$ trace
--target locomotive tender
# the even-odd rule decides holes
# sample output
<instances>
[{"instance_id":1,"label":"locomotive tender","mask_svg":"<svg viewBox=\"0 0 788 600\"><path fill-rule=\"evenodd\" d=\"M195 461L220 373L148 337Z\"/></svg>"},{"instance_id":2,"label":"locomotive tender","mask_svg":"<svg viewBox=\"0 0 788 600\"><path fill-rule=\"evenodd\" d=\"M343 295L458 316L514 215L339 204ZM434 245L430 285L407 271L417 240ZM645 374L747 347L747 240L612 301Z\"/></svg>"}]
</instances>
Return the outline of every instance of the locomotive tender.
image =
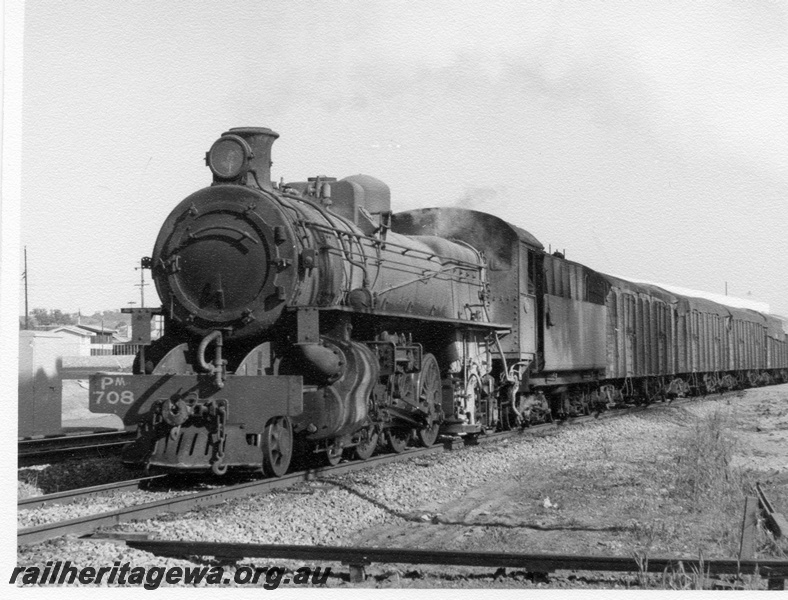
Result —
<instances>
[{"instance_id":1,"label":"locomotive tender","mask_svg":"<svg viewBox=\"0 0 788 600\"><path fill-rule=\"evenodd\" d=\"M333 465L344 455L367 459L379 445L399 453L412 441L429 447L440 433L473 436L492 428L508 428L563 415L585 413L618 403L656 399L788 379L788 347L784 323L769 315L733 308L604 275L545 250L533 235L492 215L460 208L434 208L391 213L389 187L370 176L358 175L339 180L319 175L304 182L271 184L271 146L278 135L267 128L233 128L216 140L205 157L214 181L178 204L162 225L151 257L142 263L150 267L162 307L131 309L133 341L142 345L132 374L96 373L90 380L90 410L118 415L139 434L123 453L125 463L162 469L209 470L222 475L229 467L259 470L278 477L286 472L294 455L319 457ZM151 341L151 315L164 315L164 336Z\"/></svg>"}]
</instances>

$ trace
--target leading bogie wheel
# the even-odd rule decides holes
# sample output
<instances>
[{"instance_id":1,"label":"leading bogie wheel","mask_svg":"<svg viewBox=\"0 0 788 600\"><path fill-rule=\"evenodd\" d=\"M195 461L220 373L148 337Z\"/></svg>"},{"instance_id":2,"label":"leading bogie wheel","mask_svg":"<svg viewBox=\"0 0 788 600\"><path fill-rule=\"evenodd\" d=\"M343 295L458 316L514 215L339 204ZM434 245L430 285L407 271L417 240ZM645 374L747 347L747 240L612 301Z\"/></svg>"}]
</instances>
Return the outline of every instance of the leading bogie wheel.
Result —
<instances>
[{"instance_id":1,"label":"leading bogie wheel","mask_svg":"<svg viewBox=\"0 0 788 600\"><path fill-rule=\"evenodd\" d=\"M370 426L363 434L363 438L353 449L353 456L359 460L366 460L372 456L377 446L379 438L379 434L375 431L374 426Z\"/></svg>"},{"instance_id":2,"label":"leading bogie wheel","mask_svg":"<svg viewBox=\"0 0 788 600\"><path fill-rule=\"evenodd\" d=\"M291 422L287 416L281 416L270 419L264 429L262 443L263 473L267 476L281 477L288 471L293 453L293 435Z\"/></svg>"},{"instance_id":3,"label":"leading bogie wheel","mask_svg":"<svg viewBox=\"0 0 788 600\"><path fill-rule=\"evenodd\" d=\"M324 455L324 459L325 463L329 466L336 466L341 461L343 454L343 448L337 445L332 445L327 448L327 450Z\"/></svg>"}]
</instances>

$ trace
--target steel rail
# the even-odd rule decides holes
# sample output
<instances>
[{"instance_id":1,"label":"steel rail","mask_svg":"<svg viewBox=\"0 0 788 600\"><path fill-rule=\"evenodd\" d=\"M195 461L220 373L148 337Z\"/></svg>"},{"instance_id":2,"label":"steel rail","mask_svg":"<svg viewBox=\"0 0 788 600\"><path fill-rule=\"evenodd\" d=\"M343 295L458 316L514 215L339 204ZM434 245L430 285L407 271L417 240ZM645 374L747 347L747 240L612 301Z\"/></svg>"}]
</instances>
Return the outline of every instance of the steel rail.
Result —
<instances>
[{"instance_id":1,"label":"steel rail","mask_svg":"<svg viewBox=\"0 0 788 600\"><path fill-rule=\"evenodd\" d=\"M25 545L37 543L69 534L86 534L104 526L111 526L125 521L155 517L165 512L182 513L199 506L211 506L232 498L242 497L254 493L263 493L288 487L297 483L334 475L339 475L403 460L454 449L450 441L443 445L436 445L429 448L409 449L402 453L374 456L364 461L357 461L326 467L295 472L279 478L253 481L222 488L183 495L73 519L19 529L17 533L17 545ZM535 433L596 420L595 416L581 416L571 420L540 424L521 430L513 430L482 435L468 447L479 443L486 443L520 435L530 435ZM602 412L599 419L611 418L645 410L647 405ZM75 490L69 493L77 495L83 490ZM46 497L41 497L42 503L46 503Z\"/></svg>"},{"instance_id":2,"label":"steel rail","mask_svg":"<svg viewBox=\"0 0 788 600\"><path fill-rule=\"evenodd\" d=\"M100 456L110 454L116 454L125 444L134 439L136 432L119 432L95 434L73 435L18 441L18 466L21 467L94 455Z\"/></svg>"},{"instance_id":3,"label":"steel rail","mask_svg":"<svg viewBox=\"0 0 788 600\"><path fill-rule=\"evenodd\" d=\"M776 538L788 535L788 521L781 513L777 512L763 490L760 483L756 482L756 490L759 502L763 510L766 523L769 528L773 533Z\"/></svg>"},{"instance_id":4,"label":"steel rail","mask_svg":"<svg viewBox=\"0 0 788 600\"><path fill-rule=\"evenodd\" d=\"M36 451L62 447L63 444L69 443L75 446L87 445L91 445L97 442L112 441L119 439L133 439L135 432L125 431L111 431L80 433L69 433L61 435L22 439L18 440L18 447L22 449L31 448Z\"/></svg>"},{"instance_id":5,"label":"steel rail","mask_svg":"<svg viewBox=\"0 0 788 600\"><path fill-rule=\"evenodd\" d=\"M112 536L116 540L123 540L128 547L146 551L159 556L217 556L239 560L243 558L272 558L322 562L338 562L358 568L375 563L424 565L443 565L496 568L519 568L532 573L550 573L558 570L581 571L642 572L658 573L682 569L686 572L711 575L726 574L757 574L773 579L788 579L788 560L768 560L706 559L636 556L611 556L513 553L492 551L466 551L396 548L352 547L230 543L195 541L152 540L140 539L138 535L127 539Z\"/></svg>"},{"instance_id":6,"label":"steel rail","mask_svg":"<svg viewBox=\"0 0 788 600\"><path fill-rule=\"evenodd\" d=\"M99 496L114 492L137 489L143 484L167 478L165 474L133 479L66 491L21 499L17 504L18 510L31 510L46 506L73 503L85 499Z\"/></svg>"}]
</instances>

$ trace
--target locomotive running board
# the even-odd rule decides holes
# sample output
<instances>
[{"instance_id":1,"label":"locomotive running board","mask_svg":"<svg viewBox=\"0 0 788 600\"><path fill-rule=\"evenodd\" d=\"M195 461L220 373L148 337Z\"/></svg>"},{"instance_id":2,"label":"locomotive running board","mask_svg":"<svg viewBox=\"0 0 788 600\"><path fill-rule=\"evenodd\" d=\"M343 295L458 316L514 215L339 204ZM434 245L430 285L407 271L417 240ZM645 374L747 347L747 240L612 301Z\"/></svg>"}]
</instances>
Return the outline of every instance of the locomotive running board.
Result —
<instances>
[{"instance_id":1,"label":"locomotive running board","mask_svg":"<svg viewBox=\"0 0 788 600\"><path fill-rule=\"evenodd\" d=\"M387 317L403 319L417 319L420 321L426 321L435 322L467 327L469 328L487 330L491 329L508 333L511 331L511 325L489 322L420 315L372 309L361 311L349 306L332 306L326 307L304 306L287 308L291 312L300 310L309 309L325 312L333 311L381 317Z\"/></svg>"}]
</instances>

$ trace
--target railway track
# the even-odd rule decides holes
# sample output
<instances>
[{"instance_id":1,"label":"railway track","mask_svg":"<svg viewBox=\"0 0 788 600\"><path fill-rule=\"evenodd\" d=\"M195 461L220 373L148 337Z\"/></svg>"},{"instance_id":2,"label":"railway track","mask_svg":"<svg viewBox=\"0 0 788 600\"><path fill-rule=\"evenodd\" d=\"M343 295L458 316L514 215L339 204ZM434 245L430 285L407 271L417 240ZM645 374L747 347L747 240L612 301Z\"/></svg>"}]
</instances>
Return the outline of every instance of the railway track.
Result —
<instances>
[{"instance_id":1,"label":"railway track","mask_svg":"<svg viewBox=\"0 0 788 600\"><path fill-rule=\"evenodd\" d=\"M66 460L76 458L113 456L119 453L123 445L133 440L136 432L123 431L119 432L97 433L59 436L18 441L18 466L23 467Z\"/></svg>"},{"instance_id":2,"label":"railway track","mask_svg":"<svg viewBox=\"0 0 788 600\"><path fill-rule=\"evenodd\" d=\"M343 462L335 466L297 471L278 478L258 480L176 496L67 520L18 529L17 540L18 545L29 545L67 535L82 535L91 533L101 527L112 526L125 521L152 518L165 512L182 513L198 507L219 504L229 499L268 492L289 487L298 483L334 475L339 475L386 464L456 449L466 444L457 444L455 440L448 440L443 444L430 447L409 449L402 453L378 455L364 461ZM80 501L89 498L112 493L137 489L142 485L152 484L159 478L167 478L166 474L153 477L142 478L26 499L18 502L18 510L28 510L42 506ZM613 418L645 410L648 405L643 405L607 411L597 415L575 417L569 420L535 425L522 430L513 430L488 434L471 441L468 445L492 443L511 437L537 435L597 420ZM683 399L672 403L679 404L692 400Z\"/></svg>"},{"instance_id":3,"label":"railway track","mask_svg":"<svg viewBox=\"0 0 788 600\"><path fill-rule=\"evenodd\" d=\"M299 482L311 480L328 475L338 475L389 463L444 451L444 446L438 445L430 448L412 449L399 454L390 454L373 457L365 461L342 463L336 466L300 471L288 474L280 478L259 480L232 485L214 490L202 491L131 506L112 511L80 517L75 519L19 529L17 537L18 545L36 543L69 534L86 534L104 526L110 526L127 520L150 518L165 512L186 512L200 506L211 506L233 498L241 497L255 493L260 494L289 487ZM74 501L96 495L96 491L91 487L88 495L84 495L85 490L74 490L69 501ZM134 479L127 482L121 482L116 489L134 489ZM110 487L117 484L109 485L99 493L107 493L113 491ZM42 497L41 502L47 503L46 497Z\"/></svg>"},{"instance_id":4,"label":"railway track","mask_svg":"<svg viewBox=\"0 0 788 600\"><path fill-rule=\"evenodd\" d=\"M349 567L349 579L352 584L365 581L365 568L374 563L405 564L418 566L439 565L521 569L531 573L552 573L556 571L589 571L663 573L683 570L710 575L749 575L756 573L768 579L768 590L784 590L788 571L788 561L767 559L695 559L638 555L626 557L618 556L543 554L528 554L504 552L441 550L428 549L330 546L311 546L208 542L192 540L150 540L145 533L110 538L125 542L127 546L164 557L212 556L239 561L245 558L275 558L318 562L340 562Z\"/></svg>"},{"instance_id":5,"label":"railway track","mask_svg":"<svg viewBox=\"0 0 788 600\"><path fill-rule=\"evenodd\" d=\"M76 502L117 492L137 490L148 484L166 479L167 475L154 475L154 476L138 478L61 492L26 498L18 501L18 510L33 510L41 507Z\"/></svg>"}]
</instances>

